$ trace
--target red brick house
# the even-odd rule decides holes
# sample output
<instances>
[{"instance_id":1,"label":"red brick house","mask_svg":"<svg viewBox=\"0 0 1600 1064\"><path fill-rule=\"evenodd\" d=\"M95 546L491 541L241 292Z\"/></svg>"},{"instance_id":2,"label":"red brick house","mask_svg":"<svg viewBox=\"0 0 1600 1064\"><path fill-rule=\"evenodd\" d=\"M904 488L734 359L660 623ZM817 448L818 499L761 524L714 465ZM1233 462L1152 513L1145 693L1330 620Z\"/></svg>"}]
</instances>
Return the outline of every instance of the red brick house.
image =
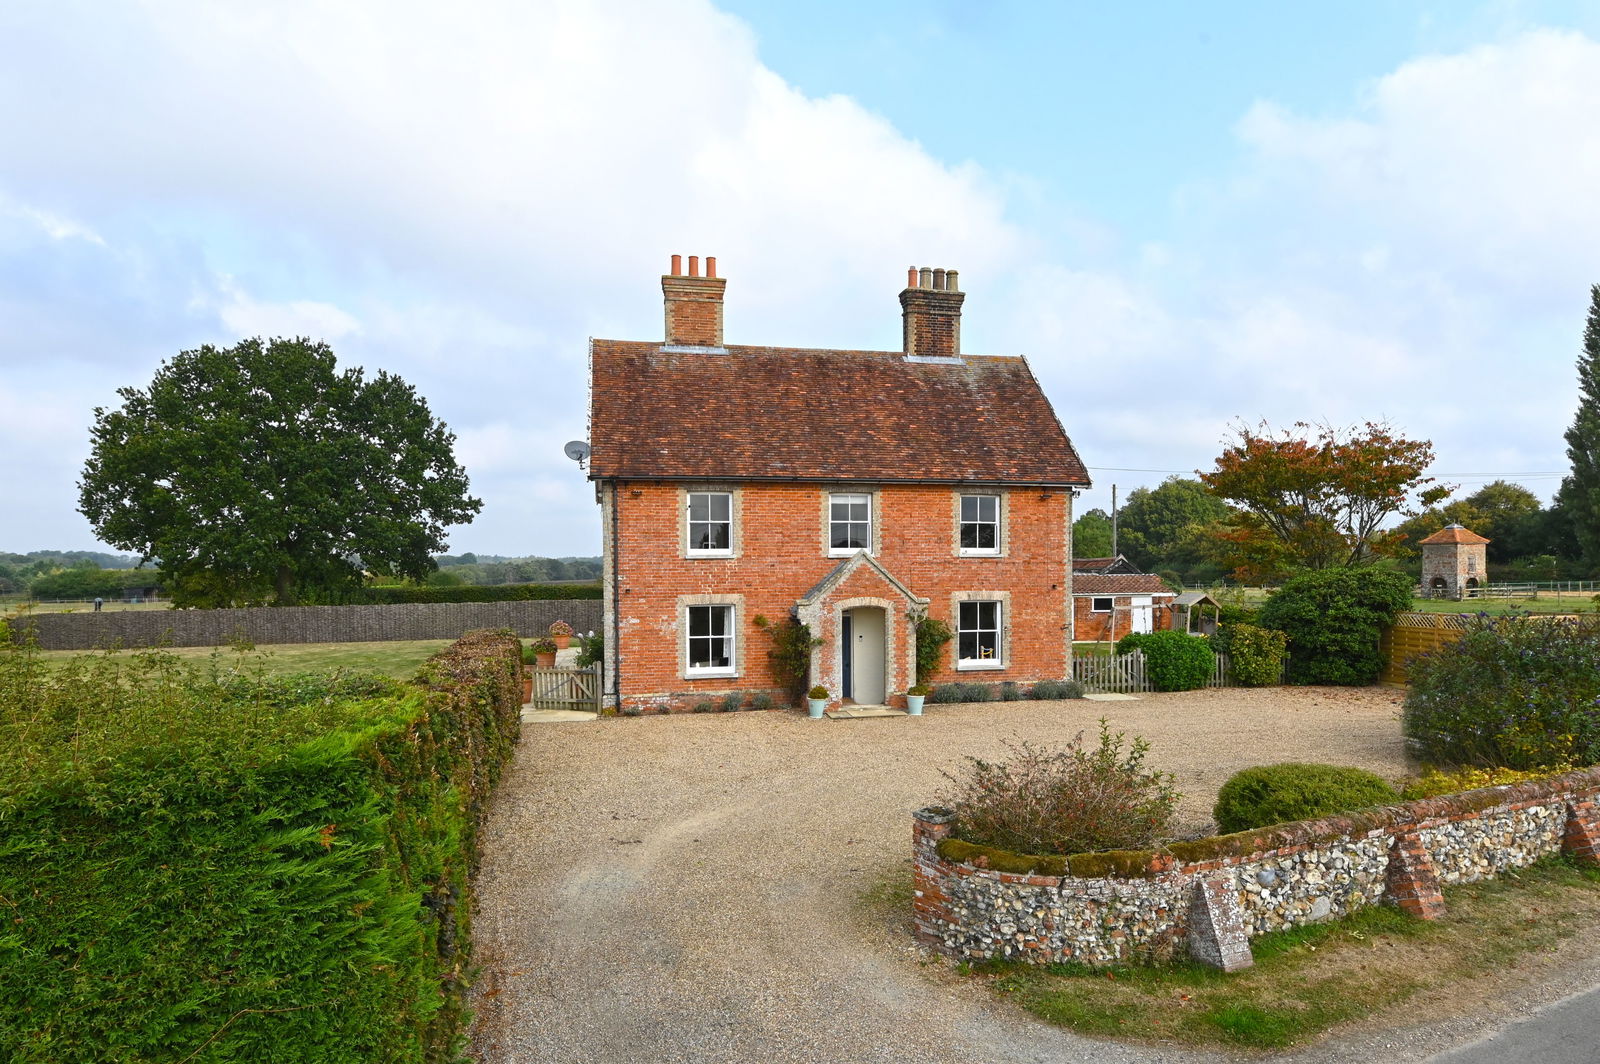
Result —
<instances>
[{"instance_id":1,"label":"red brick house","mask_svg":"<svg viewBox=\"0 0 1600 1064\"><path fill-rule=\"evenodd\" d=\"M1176 592L1172 591L1158 575L1133 573L1086 572L1075 566L1073 580L1074 626L1079 641L1114 641L1132 632L1150 632L1171 629Z\"/></svg>"},{"instance_id":2,"label":"red brick house","mask_svg":"<svg viewBox=\"0 0 1600 1064\"><path fill-rule=\"evenodd\" d=\"M772 638L759 622L797 617L823 642L811 659L811 680L828 688L832 703L899 704L915 679L913 617L921 612L946 621L956 634L936 680L1034 681L1069 676L1072 633L1070 533L1074 492L1090 484L1085 468L1023 357L962 355L960 348L961 293L955 271L913 269L901 297L904 347L891 352L724 345L724 279L673 256L672 272L664 277L665 341L591 340L591 473L602 510L607 696L612 706L684 709L730 692L782 692L768 658Z\"/></svg>"}]
</instances>

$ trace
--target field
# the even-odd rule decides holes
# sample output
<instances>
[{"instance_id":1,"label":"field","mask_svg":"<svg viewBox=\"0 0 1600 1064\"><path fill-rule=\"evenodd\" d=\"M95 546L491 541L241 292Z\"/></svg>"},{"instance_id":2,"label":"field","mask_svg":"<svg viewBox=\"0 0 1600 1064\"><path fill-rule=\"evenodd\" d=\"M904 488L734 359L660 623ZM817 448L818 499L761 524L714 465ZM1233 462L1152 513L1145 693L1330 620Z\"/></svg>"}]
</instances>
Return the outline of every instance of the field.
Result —
<instances>
[{"instance_id":1,"label":"field","mask_svg":"<svg viewBox=\"0 0 1600 1064\"><path fill-rule=\"evenodd\" d=\"M0 599L0 617L9 616L26 608L29 612L46 613L75 612L93 612L93 601L41 601L30 604L23 598L10 596ZM110 612L164 610L170 608L167 601L126 602L105 600L102 611Z\"/></svg>"},{"instance_id":2,"label":"field","mask_svg":"<svg viewBox=\"0 0 1600 1064\"><path fill-rule=\"evenodd\" d=\"M252 672L259 669L270 675L335 669L375 671L399 679L407 678L428 658L451 644L452 640L419 640L413 641L261 645L244 652L223 648L190 647L165 649L166 653L194 662L215 661L219 668L238 668ZM106 653L101 651L40 651L38 656L46 662L58 662L86 654Z\"/></svg>"}]
</instances>

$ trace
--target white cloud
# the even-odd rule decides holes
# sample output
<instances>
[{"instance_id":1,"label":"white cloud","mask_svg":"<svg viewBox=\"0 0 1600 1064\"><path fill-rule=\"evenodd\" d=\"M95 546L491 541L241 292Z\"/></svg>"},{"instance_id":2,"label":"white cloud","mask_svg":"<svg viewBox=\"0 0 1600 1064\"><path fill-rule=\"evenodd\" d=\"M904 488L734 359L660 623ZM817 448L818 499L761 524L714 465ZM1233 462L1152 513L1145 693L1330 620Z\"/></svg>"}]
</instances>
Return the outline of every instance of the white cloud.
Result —
<instances>
[{"instance_id":1,"label":"white cloud","mask_svg":"<svg viewBox=\"0 0 1600 1064\"><path fill-rule=\"evenodd\" d=\"M302 336L332 341L361 332L361 324L356 318L330 303L307 300L296 300L274 303L257 300L242 291L228 278L223 278L221 284L222 303L214 309L222 324L230 331L241 336L274 336L293 337Z\"/></svg>"}]
</instances>

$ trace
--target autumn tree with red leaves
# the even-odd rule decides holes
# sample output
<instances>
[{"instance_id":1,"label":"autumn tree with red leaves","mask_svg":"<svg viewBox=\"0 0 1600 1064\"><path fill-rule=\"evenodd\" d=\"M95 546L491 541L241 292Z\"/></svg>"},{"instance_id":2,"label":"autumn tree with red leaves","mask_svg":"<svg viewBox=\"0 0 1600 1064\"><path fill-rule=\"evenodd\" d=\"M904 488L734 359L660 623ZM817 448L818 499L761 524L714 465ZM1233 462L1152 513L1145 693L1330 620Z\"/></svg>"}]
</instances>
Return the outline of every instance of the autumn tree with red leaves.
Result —
<instances>
[{"instance_id":1,"label":"autumn tree with red leaves","mask_svg":"<svg viewBox=\"0 0 1600 1064\"><path fill-rule=\"evenodd\" d=\"M1384 422L1346 428L1300 422L1288 429L1274 430L1265 420L1256 428L1240 422L1213 470L1199 475L1212 492L1239 508L1218 530L1221 552L1239 579L1258 582L1298 570L1362 565L1396 552L1398 537L1379 528L1387 518L1436 504L1451 491L1423 474L1435 456L1430 441L1406 440Z\"/></svg>"}]
</instances>

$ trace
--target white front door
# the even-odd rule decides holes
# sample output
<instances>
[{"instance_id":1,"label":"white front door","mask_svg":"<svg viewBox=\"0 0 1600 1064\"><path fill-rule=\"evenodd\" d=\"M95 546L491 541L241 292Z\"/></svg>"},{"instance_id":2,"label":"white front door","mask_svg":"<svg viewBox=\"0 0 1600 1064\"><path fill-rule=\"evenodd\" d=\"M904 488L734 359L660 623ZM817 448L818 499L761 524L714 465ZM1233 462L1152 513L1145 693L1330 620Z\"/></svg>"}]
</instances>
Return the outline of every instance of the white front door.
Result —
<instances>
[{"instance_id":1,"label":"white front door","mask_svg":"<svg viewBox=\"0 0 1600 1064\"><path fill-rule=\"evenodd\" d=\"M885 658L885 611L879 608L859 607L847 612L850 619L849 674L850 689L843 693L859 705L883 705L886 699Z\"/></svg>"},{"instance_id":2,"label":"white front door","mask_svg":"<svg viewBox=\"0 0 1600 1064\"><path fill-rule=\"evenodd\" d=\"M1131 624L1131 632L1142 634L1153 632L1153 596L1133 596L1130 600Z\"/></svg>"}]
</instances>

